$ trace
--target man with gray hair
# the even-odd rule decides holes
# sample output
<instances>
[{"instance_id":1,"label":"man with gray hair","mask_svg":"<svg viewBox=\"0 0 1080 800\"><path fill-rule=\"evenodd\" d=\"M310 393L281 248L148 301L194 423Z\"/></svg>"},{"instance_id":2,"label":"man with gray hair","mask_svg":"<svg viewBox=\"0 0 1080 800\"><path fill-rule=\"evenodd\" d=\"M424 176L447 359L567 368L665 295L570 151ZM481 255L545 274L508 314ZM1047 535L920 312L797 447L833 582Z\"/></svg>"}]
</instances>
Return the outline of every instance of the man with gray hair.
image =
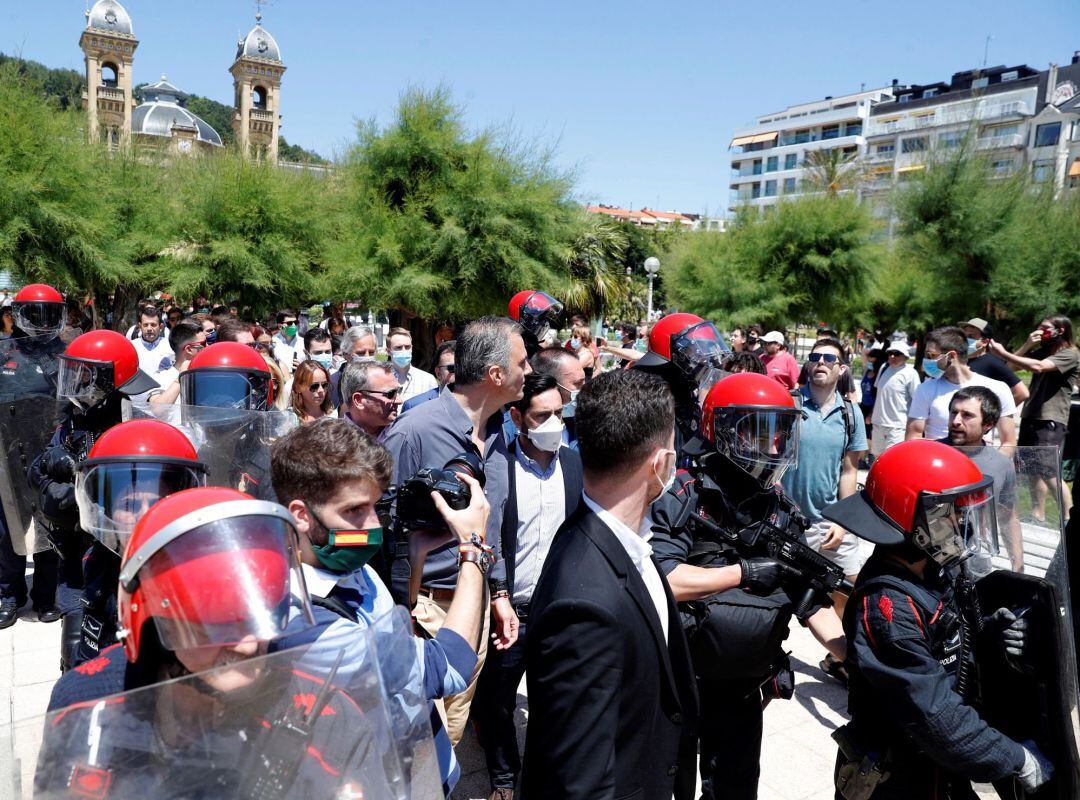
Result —
<instances>
[{"instance_id":1,"label":"man with gray hair","mask_svg":"<svg viewBox=\"0 0 1080 800\"><path fill-rule=\"evenodd\" d=\"M469 324L456 341L455 382L433 399L404 414L388 431L384 441L394 460L393 484L399 484L423 468L442 468L454 457L466 451L482 458L485 476L485 493L491 509L485 536L497 559L488 576L496 630L492 638L497 649L508 649L517 639L518 622L507 591L505 564L501 552L501 530L508 491L508 462L506 442L502 434L502 407L523 397L524 377L531 371L519 325L505 317L484 317ZM453 597L457 576L457 546L450 543L431 552L423 563L410 566L421 571L420 590L413 612L414 619L433 637L441 627ZM443 700L447 732L455 746L463 733L476 683L486 657L488 633L485 625L475 670L466 691ZM393 565L392 585L399 600L407 595L408 562L399 558Z\"/></svg>"},{"instance_id":2,"label":"man with gray hair","mask_svg":"<svg viewBox=\"0 0 1080 800\"><path fill-rule=\"evenodd\" d=\"M388 365L374 361L348 363L341 372L340 387L342 396L345 400L340 409L342 417L356 425L373 438L381 441L386 430L396 418L401 401L400 387L392 370Z\"/></svg>"},{"instance_id":3,"label":"man with gray hair","mask_svg":"<svg viewBox=\"0 0 1080 800\"><path fill-rule=\"evenodd\" d=\"M369 328L362 326L354 326L349 328L343 333L339 347L339 354L345 365L351 362L374 362L377 351L377 342L374 334ZM330 394L333 405L340 409L347 405L343 400L340 388L340 382L344 369L340 369L330 377Z\"/></svg>"}]
</instances>

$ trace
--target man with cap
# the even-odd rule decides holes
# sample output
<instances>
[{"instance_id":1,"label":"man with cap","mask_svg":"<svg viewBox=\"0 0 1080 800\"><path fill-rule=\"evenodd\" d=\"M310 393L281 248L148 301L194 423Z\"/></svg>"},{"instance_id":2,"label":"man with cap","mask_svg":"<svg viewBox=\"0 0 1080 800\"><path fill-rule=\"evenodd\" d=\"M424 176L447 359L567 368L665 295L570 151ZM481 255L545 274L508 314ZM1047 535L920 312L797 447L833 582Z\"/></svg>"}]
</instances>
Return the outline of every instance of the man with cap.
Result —
<instances>
[{"instance_id":1,"label":"man with cap","mask_svg":"<svg viewBox=\"0 0 1080 800\"><path fill-rule=\"evenodd\" d=\"M979 317L957 323L963 330L967 339L968 351L968 368L977 374L1005 383L1012 395L1017 407L1029 398L1029 388L1015 373L1008 364L989 351L988 346L993 337L993 331L989 322Z\"/></svg>"},{"instance_id":2,"label":"man with cap","mask_svg":"<svg viewBox=\"0 0 1080 800\"><path fill-rule=\"evenodd\" d=\"M784 348L785 340L783 333L773 330L761 337L761 341L764 345L765 353L761 358L769 377L777 381L789 390L797 388L800 373L799 366L795 358Z\"/></svg>"},{"instance_id":3,"label":"man with cap","mask_svg":"<svg viewBox=\"0 0 1080 800\"><path fill-rule=\"evenodd\" d=\"M986 722L972 703L975 688L970 681L978 647L989 645L1003 648L1008 659L1023 659L1028 623L1002 607L983 620L965 564L983 537L991 535L996 524L993 484L966 455L940 442L914 440L897 444L873 463L863 490L825 508L824 516L877 546L861 573L844 616L852 721L833 735L840 746L835 775L838 798L870 800L974 800L971 782L993 782L1015 778L1028 797L1054 774L1052 766L1032 741L1016 742Z\"/></svg>"},{"instance_id":4,"label":"man with cap","mask_svg":"<svg viewBox=\"0 0 1080 800\"><path fill-rule=\"evenodd\" d=\"M886 449L904 440L907 421L907 411L920 380L917 372L908 362L911 350L905 341L892 341L885 345L886 364L880 370L875 382L876 400L872 416L871 452L874 457L880 456Z\"/></svg>"}]
</instances>

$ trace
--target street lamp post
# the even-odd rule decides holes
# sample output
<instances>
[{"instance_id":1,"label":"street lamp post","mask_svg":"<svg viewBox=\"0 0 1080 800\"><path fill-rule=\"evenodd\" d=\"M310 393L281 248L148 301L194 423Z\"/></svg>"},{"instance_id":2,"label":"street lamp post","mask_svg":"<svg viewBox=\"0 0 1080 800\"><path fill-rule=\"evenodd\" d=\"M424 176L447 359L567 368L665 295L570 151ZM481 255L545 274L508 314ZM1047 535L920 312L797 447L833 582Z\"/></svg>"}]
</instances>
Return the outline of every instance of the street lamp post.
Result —
<instances>
[{"instance_id":1,"label":"street lamp post","mask_svg":"<svg viewBox=\"0 0 1080 800\"><path fill-rule=\"evenodd\" d=\"M647 321L652 322L653 306L653 284L655 275L660 271L660 262L658 258L654 257L648 257L644 263L644 267L648 275L648 282Z\"/></svg>"}]
</instances>

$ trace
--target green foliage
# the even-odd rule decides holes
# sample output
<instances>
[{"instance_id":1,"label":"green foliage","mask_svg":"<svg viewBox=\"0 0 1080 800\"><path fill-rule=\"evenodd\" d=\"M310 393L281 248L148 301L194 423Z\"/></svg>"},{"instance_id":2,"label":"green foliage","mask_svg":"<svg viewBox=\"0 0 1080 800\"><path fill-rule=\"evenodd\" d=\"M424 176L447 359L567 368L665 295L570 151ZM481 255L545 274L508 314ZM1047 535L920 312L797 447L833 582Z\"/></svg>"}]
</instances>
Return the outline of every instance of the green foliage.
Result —
<instances>
[{"instance_id":1,"label":"green foliage","mask_svg":"<svg viewBox=\"0 0 1080 800\"><path fill-rule=\"evenodd\" d=\"M31 85L41 87L46 97L55 98L60 110L77 110L81 108L82 94L85 84L82 74L71 69L50 69L35 61L25 60L0 53L0 69L6 64L13 64L16 71Z\"/></svg>"},{"instance_id":2,"label":"green foliage","mask_svg":"<svg viewBox=\"0 0 1080 800\"><path fill-rule=\"evenodd\" d=\"M190 95L186 101L186 107L193 113L201 118L217 131L225 147L233 144L235 140L232 124L235 109L231 107L208 98L196 95Z\"/></svg>"}]
</instances>

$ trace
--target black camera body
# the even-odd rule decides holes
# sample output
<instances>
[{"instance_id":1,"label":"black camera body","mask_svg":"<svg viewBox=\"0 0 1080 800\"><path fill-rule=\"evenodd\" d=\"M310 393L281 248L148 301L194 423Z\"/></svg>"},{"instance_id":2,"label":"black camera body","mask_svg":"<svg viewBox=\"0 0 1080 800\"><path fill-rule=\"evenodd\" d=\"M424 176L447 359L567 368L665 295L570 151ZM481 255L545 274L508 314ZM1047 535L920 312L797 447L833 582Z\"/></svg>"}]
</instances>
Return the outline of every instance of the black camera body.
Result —
<instances>
[{"instance_id":1,"label":"black camera body","mask_svg":"<svg viewBox=\"0 0 1080 800\"><path fill-rule=\"evenodd\" d=\"M459 478L459 474L466 474L476 479L483 489L485 478L482 463L477 455L472 453L462 453L453 458L442 468L423 468L396 489L396 521L406 528L443 528L447 525L433 502L431 492L438 491L451 509L463 510L470 504L471 496L469 485Z\"/></svg>"}]
</instances>

